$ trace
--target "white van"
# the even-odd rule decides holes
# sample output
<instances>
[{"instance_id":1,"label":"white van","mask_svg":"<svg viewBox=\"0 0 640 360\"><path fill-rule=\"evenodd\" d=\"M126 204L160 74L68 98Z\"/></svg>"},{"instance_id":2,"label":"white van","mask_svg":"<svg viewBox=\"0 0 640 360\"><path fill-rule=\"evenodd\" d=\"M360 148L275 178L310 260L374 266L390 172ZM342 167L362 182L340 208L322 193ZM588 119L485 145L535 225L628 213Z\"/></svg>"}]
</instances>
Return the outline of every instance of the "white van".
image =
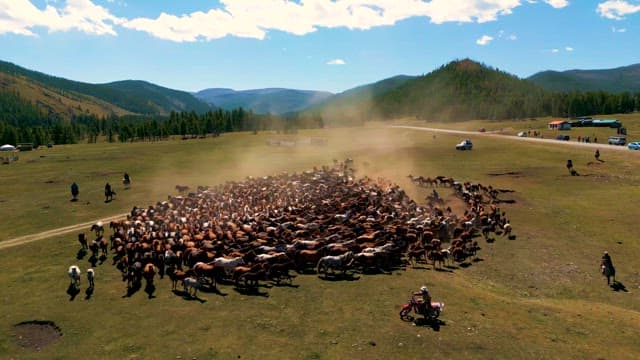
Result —
<instances>
[{"instance_id":1,"label":"white van","mask_svg":"<svg viewBox=\"0 0 640 360\"><path fill-rule=\"evenodd\" d=\"M620 145L622 146L626 144L626 136L610 136L608 139L608 144L613 145Z\"/></svg>"}]
</instances>

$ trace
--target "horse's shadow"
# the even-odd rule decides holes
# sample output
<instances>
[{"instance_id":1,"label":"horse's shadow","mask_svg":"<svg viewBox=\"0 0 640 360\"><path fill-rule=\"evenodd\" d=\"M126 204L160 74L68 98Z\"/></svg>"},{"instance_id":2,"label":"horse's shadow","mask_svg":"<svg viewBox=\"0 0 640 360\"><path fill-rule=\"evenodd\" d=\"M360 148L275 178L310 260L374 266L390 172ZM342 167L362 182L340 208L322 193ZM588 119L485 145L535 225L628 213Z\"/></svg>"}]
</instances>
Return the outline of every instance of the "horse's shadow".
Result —
<instances>
[{"instance_id":1,"label":"horse's shadow","mask_svg":"<svg viewBox=\"0 0 640 360\"><path fill-rule=\"evenodd\" d=\"M137 291L141 289L141 283L137 282L138 283L135 283L130 287L127 288L127 290L126 294L122 296L123 298L126 297L130 297L134 295Z\"/></svg>"},{"instance_id":2,"label":"horse's shadow","mask_svg":"<svg viewBox=\"0 0 640 360\"><path fill-rule=\"evenodd\" d=\"M484 261L484 259L479 257L476 257L471 261L475 263Z\"/></svg>"},{"instance_id":3,"label":"horse's shadow","mask_svg":"<svg viewBox=\"0 0 640 360\"><path fill-rule=\"evenodd\" d=\"M82 260L87 254L87 250L83 248L82 248L80 249L79 249L76 255L76 259L78 260Z\"/></svg>"},{"instance_id":4,"label":"horse's shadow","mask_svg":"<svg viewBox=\"0 0 640 360\"><path fill-rule=\"evenodd\" d=\"M149 299L151 299L155 298L155 295L153 295L156 289L155 285L152 283L147 283L145 287L144 292L147 293Z\"/></svg>"},{"instance_id":5,"label":"horse's shadow","mask_svg":"<svg viewBox=\"0 0 640 360\"><path fill-rule=\"evenodd\" d=\"M318 279L319 278L326 281L356 281L360 279L360 276L357 276L353 273L346 273L343 275L338 273L330 274L326 274L326 273L323 275L318 275Z\"/></svg>"},{"instance_id":6,"label":"horse's shadow","mask_svg":"<svg viewBox=\"0 0 640 360\"><path fill-rule=\"evenodd\" d=\"M92 296L94 291L94 287L92 286L91 286L87 288L85 292L85 300L90 300Z\"/></svg>"},{"instance_id":7,"label":"horse's shadow","mask_svg":"<svg viewBox=\"0 0 640 360\"><path fill-rule=\"evenodd\" d=\"M221 292L217 286L209 285L211 286L204 286L199 289L200 292L209 293L211 293L222 296L226 296L229 294L223 293Z\"/></svg>"},{"instance_id":8,"label":"horse's shadow","mask_svg":"<svg viewBox=\"0 0 640 360\"><path fill-rule=\"evenodd\" d=\"M453 273L453 270L452 270L447 267L438 267L440 268L435 268L435 271L440 272L446 272Z\"/></svg>"},{"instance_id":9,"label":"horse's shadow","mask_svg":"<svg viewBox=\"0 0 640 360\"><path fill-rule=\"evenodd\" d=\"M614 280L610 287L613 291L620 292L620 291L624 292L628 292L628 291L625 285L622 283L618 281Z\"/></svg>"},{"instance_id":10,"label":"horse's shadow","mask_svg":"<svg viewBox=\"0 0 640 360\"><path fill-rule=\"evenodd\" d=\"M197 301L201 303L204 303L208 300L199 298L197 295L193 296L188 292L183 290L179 290L176 289L171 291L176 295L181 297L185 300L190 301Z\"/></svg>"},{"instance_id":11,"label":"horse's shadow","mask_svg":"<svg viewBox=\"0 0 640 360\"><path fill-rule=\"evenodd\" d=\"M80 293L80 291L79 287L76 287L72 282L68 287L66 291L66 292L70 297L69 301L73 301L78 294Z\"/></svg>"},{"instance_id":12,"label":"horse's shadow","mask_svg":"<svg viewBox=\"0 0 640 360\"><path fill-rule=\"evenodd\" d=\"M265 298L269 297L269 293L265 291L265 292L260 291L260 287L250 287L246 288L242 287L234 287L234 290L240 294L248 296L258 296L265 297Z\"/></svg>"},{"instance_id":13,"label":"horse's shadow","mask_svg":"<svg viewBox=\"0 0 640 360\"><path fill-rule=\"evenodd\" d=\"M440 331L440 327L442 326L446 326L445 322L439 319L416 318L413 322L415 326L429 327L434 331Z\"/></svg>"},{"instance_id":14,"label":"horse's shadow","mask_svg":"<svg viewBox=\"0 0 640 360\"><path fill-rule=\"evenodd\" d=\"M88 262L93 266L91 267L96 267L98 262L98 258L94 255L90 256L92 257L89 257Z\"/></svg>"},{"instance_id":15,"label":"horse's shadow","mask_svg":"<svg viewBox=\"0 0 640 360\"><path fill-rule=\"evenodd\" d=\"M102 255L97 259L99 260L99 264L101 265L107 260L107 256L106 255Z\"/></svg>"},{"instance_id":16,"label":"horse's shadow","mask_svg":"<svg viewBox=\"0 0 640 360\"><path fill-rule=\"evenodd\" d=\"M461 262L460 264L459 262L459 267L462 268L467 268L471 266L472 264L469 262Z\"/></svg>"}]
</instances>

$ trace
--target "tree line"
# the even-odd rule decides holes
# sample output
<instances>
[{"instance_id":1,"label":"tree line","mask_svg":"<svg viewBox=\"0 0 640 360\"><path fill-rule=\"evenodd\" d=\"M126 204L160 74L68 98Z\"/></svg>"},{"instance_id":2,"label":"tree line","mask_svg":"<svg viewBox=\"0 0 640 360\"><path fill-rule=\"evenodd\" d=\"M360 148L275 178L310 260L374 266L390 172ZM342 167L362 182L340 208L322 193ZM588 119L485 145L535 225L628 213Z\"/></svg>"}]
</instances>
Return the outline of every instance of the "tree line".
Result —
<instances>
[{"instance_id":1,"label":"tree line","mask_svg":"<svg viewBox=\"0 0 640 360\"><path fill-rule=\"evenodd\" d=\"M229 110L217 109L198 114L194 111L186 112L171 112L169 116L151 116L133 115L100 117L95 115L75 115L67 119L54 112L47 111L24 100L18 94L2 93L0 97L0 144L31 143L41 145L50 143L59 144L71 144L81 142L95 143L102 138L108 142L155 141L167 139L172 136L187 138L218 136L223 133L241 131L250 131L255 132L269 130L288 132L301 128L312 128L323 127L322 118L317 115L304 115L294 114L286 116L262 115L240 108Z\"/></svg>"}]
</instances>

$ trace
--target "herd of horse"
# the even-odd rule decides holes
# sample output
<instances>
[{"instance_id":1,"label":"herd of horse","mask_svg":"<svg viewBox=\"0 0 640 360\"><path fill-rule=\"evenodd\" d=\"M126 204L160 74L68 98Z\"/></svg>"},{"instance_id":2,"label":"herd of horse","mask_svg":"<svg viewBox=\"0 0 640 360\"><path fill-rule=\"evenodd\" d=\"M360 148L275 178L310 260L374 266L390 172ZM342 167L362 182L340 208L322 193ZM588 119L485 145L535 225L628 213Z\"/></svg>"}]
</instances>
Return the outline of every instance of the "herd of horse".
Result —
<instances>
[{"instance_id":1,"label":"herd of horse","mask_svg":"<svg viewBox=\"0 0 640 360\"><path fill-rule=\"evenodd\" d=\"M363 274L384 272L389 273L401 267L423 263L437 269L466 261L469 257L476 256L480 246L474 238L483 235L488 238L492 232L505 235L512 227L498 206L498 191L478 184L460 183L451 178L437 177L437 182L424 182L422 177L412 179L417 185L446 188L465 204L465 214L457 215L443 202L422 205L410 198L400 186L385 179L356 178L352 159L298 173L287 173L226 183L213 187L198 187L197 191L186 194L187 186L175 186L181 194L145 208L134 207L125 220L113 221L109 224L112 234L105 239L103 223L96 223L91 230L97 236L89 244L84 233L79 235L79 242L95 256L107 256L110 249L113 254L113 263L121 271L128 290L139 285L144 278L148 286L153 284L155 275L171 277L173 290L181 281L185 293L192 297L204 286L215 288L220 281L257 291L261 281L290 282L296 273L315 273L325 278L344 278L356 272Z\"/></svg>"}]
</instances>

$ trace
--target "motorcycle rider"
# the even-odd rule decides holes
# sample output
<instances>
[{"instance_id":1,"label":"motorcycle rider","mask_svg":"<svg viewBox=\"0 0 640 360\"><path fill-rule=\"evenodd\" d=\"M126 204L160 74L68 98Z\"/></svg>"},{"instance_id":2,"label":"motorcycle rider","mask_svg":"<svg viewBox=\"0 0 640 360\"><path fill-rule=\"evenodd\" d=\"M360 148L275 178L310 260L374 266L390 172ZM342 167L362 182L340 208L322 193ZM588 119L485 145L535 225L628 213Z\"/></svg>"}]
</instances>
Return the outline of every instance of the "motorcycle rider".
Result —
<instances>
[{"instance_id":1,"label":"motorcycle rider","mask_svg":"<svg viewBox=\"0 0 640 360\"><path fill-rule=\"evenodd\" d=\"M431 297L427 287L426 286L422 286L419 292L414 292L413 295L416 296L420 296L422 297L422 301L420 304L422 309L430 312L432 308L431 303Z\"/></svg>"}]
</instances>

